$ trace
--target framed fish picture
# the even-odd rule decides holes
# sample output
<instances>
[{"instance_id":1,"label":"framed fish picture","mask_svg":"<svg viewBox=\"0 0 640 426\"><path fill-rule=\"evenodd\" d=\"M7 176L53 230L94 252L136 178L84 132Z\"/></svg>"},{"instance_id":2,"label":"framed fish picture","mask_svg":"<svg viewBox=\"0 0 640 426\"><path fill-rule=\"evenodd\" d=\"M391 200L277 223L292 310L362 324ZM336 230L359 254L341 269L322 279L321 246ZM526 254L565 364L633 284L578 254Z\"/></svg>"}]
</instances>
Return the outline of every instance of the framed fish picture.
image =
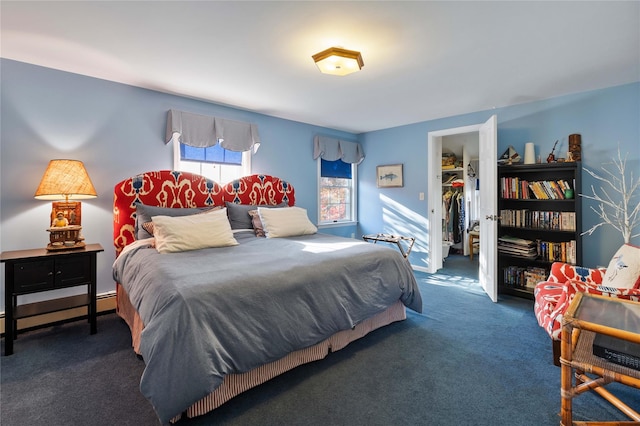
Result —
<instances>
[{"instance_id":1,"label":"framed fish picture","mask_svg":"<svg viewBox=\"0 0 640 426\"><path fill-rule=\"evenodd\" d=\"M393 165L381 165L376 167L377 173L377 187L381 188L396 187L403 187L403 164L395 164Z\"/></svg>"}]
</instances>

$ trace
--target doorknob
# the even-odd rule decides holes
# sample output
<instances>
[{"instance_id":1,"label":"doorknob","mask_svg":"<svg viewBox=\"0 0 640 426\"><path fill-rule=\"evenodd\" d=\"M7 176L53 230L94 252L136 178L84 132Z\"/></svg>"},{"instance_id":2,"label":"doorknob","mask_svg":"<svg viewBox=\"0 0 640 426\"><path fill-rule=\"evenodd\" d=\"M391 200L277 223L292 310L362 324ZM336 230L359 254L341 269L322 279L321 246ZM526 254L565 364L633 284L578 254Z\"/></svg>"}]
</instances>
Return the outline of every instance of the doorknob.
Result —
<instances>
[{"instance_id":1,"label":"doorknob","mask_svg":"<svg viewBox=\"0 0 640 426\"><path fill-rule=\"evenodd\" d=\"M492 220L496 221L501 219L501 217L496 215L487 215L486 218L488 220Z\"/></svg>"}]
</instances>

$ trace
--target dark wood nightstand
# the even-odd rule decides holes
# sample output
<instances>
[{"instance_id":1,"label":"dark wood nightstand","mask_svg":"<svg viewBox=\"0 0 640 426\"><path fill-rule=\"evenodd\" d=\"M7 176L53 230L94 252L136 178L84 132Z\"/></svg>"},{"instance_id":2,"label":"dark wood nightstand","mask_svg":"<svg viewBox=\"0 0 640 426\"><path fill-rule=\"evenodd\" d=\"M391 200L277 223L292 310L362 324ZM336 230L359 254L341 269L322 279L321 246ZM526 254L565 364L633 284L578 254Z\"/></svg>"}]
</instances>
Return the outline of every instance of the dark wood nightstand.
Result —
<instances>
[{"instance_id":1,"label":"dark wood nightstand","mask_svg":"<svg viewBox=\"0 0 640 426\"><path fill-rule=\"evenodd\" d=\"M70 309L78 307L87 306L91 334L95 334L97 330L96 311L96 253L104 251L100 244L87 244L84 248L71 250L49 251L43 248L39 249L11 251L1 252L0 261L5 264L5 355L13 354L13 342L17 335L17 320L23 318ZM22 305L17 305L17 296L71 287L81 286L87 285L87 293L78 295Z\"/></svg>"}]
</instances>

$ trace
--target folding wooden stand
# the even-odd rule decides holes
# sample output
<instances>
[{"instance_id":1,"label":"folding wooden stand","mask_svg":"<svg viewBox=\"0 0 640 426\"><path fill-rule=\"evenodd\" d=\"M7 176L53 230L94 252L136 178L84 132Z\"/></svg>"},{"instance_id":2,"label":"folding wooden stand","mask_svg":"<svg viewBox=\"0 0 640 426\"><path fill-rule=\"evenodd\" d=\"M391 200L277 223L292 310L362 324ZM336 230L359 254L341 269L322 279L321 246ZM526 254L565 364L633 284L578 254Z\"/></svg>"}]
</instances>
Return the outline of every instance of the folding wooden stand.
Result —
<instances>
[{"instance_id":1,"label":"folding wooden stand","mask_svg":"<svg viewBox=\"0 0 640 426\"><path fill-rule=\"evenodd\" d=\"M364 241L376 243L379 241L396 244L399 250L404 258L408 258L409 255L415 242L415 238L411 237L378 233L379 234L364 235L362 237ZM406 251L404 247L402 246L401 241L405 242L407 246Z\"/></svg>"}]
</instances>

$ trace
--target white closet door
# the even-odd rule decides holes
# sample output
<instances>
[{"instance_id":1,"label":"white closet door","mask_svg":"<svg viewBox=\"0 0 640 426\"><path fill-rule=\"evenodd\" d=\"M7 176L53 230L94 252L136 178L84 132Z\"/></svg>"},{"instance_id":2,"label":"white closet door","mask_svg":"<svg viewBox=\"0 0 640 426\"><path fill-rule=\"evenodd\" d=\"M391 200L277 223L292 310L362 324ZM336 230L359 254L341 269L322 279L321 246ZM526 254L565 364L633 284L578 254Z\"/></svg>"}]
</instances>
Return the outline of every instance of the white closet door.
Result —
<instances>
[{"instance_id":1,"label":"white closet door","mask_svg":"<svg viewBox=\"0 0 640 426\"><path fill-rule=\"evenodd\" d=\"M497 209L497 115L493 116L479 128L479 156L480 160L479 171L479 182L481 194L480 201L480 240L479 263L479 282L492 301L497 302Z\"/></svg>"}]
</instances>

